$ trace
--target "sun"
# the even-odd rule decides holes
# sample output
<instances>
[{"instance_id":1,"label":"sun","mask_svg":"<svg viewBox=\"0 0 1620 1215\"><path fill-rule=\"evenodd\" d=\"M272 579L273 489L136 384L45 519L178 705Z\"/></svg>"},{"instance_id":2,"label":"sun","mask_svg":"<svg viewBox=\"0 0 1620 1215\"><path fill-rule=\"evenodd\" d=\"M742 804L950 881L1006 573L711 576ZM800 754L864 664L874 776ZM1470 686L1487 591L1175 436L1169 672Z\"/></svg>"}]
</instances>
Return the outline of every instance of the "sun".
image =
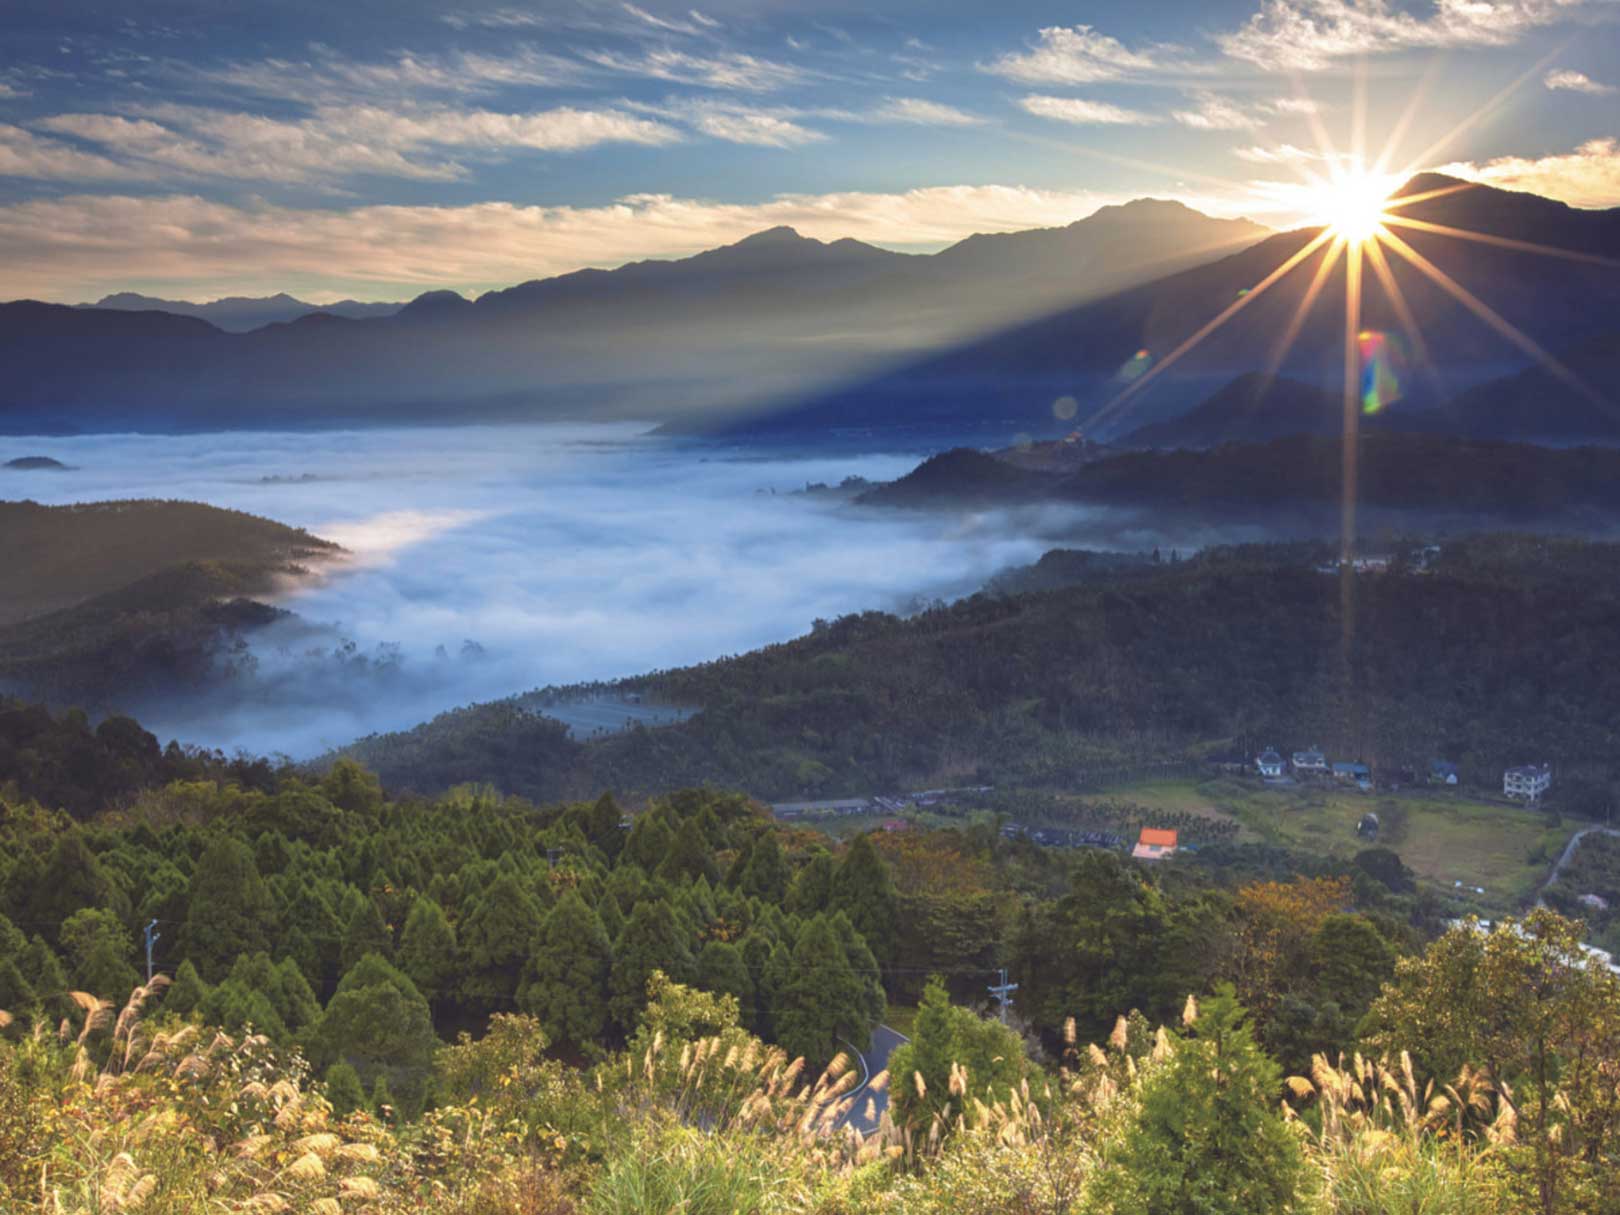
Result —
<instances>
[{"instance_id":1,"label":"sun","mask_svg":"<svg viewBox=\"0 0 1620 1215\"><path fill-rule=\"evenodd\" d=\"M1399 184L1398 179L1360 172L1340 172L1331 179L1314 184L1312 191L1312 210L1316 220L1338 238L1349 244L1358 246L1382 234L1390 197Z\"/></svg>"}]
</instances>

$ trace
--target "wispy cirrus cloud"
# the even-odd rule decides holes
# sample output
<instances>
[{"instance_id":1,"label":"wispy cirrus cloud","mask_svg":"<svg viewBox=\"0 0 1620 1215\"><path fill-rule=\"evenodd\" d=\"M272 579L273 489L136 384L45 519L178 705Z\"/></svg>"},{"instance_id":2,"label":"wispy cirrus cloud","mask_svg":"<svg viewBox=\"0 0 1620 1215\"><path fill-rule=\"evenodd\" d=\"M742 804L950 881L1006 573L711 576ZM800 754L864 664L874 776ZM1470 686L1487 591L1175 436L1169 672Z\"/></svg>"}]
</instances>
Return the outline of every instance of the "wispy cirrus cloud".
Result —
<instances>
[{"instance_id":1,"label":"wispy cirrus cloud","mask_svg":"<svg viewBox=\"0 0 1620 1215\"><path fill-rule=\"evenodd\" d=\"M1397 7L1385 0L1263 0L1259 9L1240 29L1216 36L1217 44L1226 55L1267 69L1320 70L1348 57L1416 49L1509 45L1530 31L1593 10L1607 0L1433 0L1429 11L1420 13Z\"/></svg>"},{"instance_id":2,"label":"wispy cirrus cloud","mask_svg":"<svg viewBox=\"0 0 1620 1215\"><path fill-rule=\"evenodd\" d=\"M1511 156L1492 159L1484 162L1456 162L1441 166L1439 172L1489 185L1541 194L1580 207L1611 207L1620 205L1620 141L1612 137L1588 141L1570 152L1533 158Z\"/></svg>"},{"instance_id":3,"label":"wispy cirrus cloud","mask_svg":"<svg viewBox=\"0 0 1620 1215\"><path fill-rule=\"evenodd\" d=\"M1254 145L1234 148L1232 154L1249 163L1271 165L1279 164L1298 165L1330 159L1326 154L1298 147L1292 144L1284 143L1271 146Z\"/></svg>"},{"instance_id":4,"label":"wispy cirrus cloud","mask_svg":"<svg viewBox=\"0 0 1620 1215\"><path fill-rule=\"evenodd\" d=\"M812 74L800 66L762 58L739 51L726 50L709 53L695 53L662 46L642 51L588 50L581 52L582 57L596 66L621 74L716 89L758 92L773 91L809 80Z\"/></svg>"},{"instance_id":5,"label":"wispy cirrus cloud","mask_svg":"<svg viewBox=\"0 0 1620 1215\"><path fill-rule=\"evenodd\" d=\"M387 58L366 60L346 56L328 47L316 46L306 59L266 58L191 69L185 73L194 81L223 88L236 100L243 94L313 105L415 98L424 95L476 95L510 87L554 87L577 84L586 72L579 62L524 46L500 55L459 51L440 54L397 53Z\"/></svg>"},{"instance_id":6,"label":"wispy cirrus cloud","mask_svg":"<svg viewBox=\"0 0 1620 1215\"><path fill-rule=\"evenodd\" d=\"M985 119L951 105L919 98L894 98L885 102L872 111L871 116L876 120L920 125L961 128L984 125Z\"/></svg>"},{"instance_id":7,"label":"wispy cirrus cloud","mask_svg":"<svg viewBox=\"0 0 1620 1215\"><path fill-rule=\"evenodd\" d=\"M1161 121L1156 115L1093 100L1045 95L1029 95L1020 99L1019 104L1024 110L1036 116L1075 125L1154 125Z\"/></svg>"},{"instance_id":8,"label":"wispy cirrus cloud","mask_svg":"<svg viewBox=\"0 0 1620 1215\"><path fill-rule=\"evenodd\" d=\"M1570 70L1555 70L1548 73L1543 80L1544 86L1551 91L1571 91L1591 95L1610 95L1617 91L1616 87L1595 81L1582 72Z\"/></svg>"},{"instance_id":9,"label":"wispy cirrus cloud","mask_svg":"<svg viewBox=\"0 0 1620 1215\"><path fill-rule=\"evenodd\" d=\"M1188 95L1188 104L1172 110L1172 117L1180 124L1197 130L1224 131L1248 129L1261 125L1263 121L1231 99L1212 92L1201 91Z\"/></svg>"},{"instance_id":10,"label":"wispy cirrus cloud","mask_svg":"<svg viewBox=\"0 0 1620 1215\"><path fill-rule=\"evenodd\" d=\"M1088 25L1056 26L1040 29L1036 43L1024 51L1004 53L982 67L987 72L1026 84L1089 84L1137 77L1186 67L1179 58L1182 47L1159 46L1136 50Z\"/></svg>"},{"instance_id":11,"label":"wispy cirrus cloud","mask_svg":"<svg viewBox=\"0 0 1620 1215\"><path fill-rule=\"evenodd\" d=\"M444 157L454 149L492 154L519 151L575 151L605 143L663 144L679 141L682 133L665 123L611 109L589 110L567 107L522 114L448 108L390 109L373 105L320 108L308 118L287 121L250 113L171 104L143 108L137 117L92 113L55 115L37 123L41 129L100 146L94 156L119 166L119 178L161 180L173 173L189 177L322 184L366 174L417 180L452 180L465 175L464 165Z\"/></svg>"},{"instance_id":12,"label":"wispy cirrus cloud","mask_svg":"<svg viewBox=\"0 0 1620 1215\"><path fill-rule=\"evenodd\" d=\"M391 299L435 286L475 291L588 266L612 266L640 258L684 256L784 223L823 240L850 237L895 247L936 247L972 234L1067 224L1125 196L1084 190L1059 191L1002 185L928 186L906 191L784 194L757 204L728 204L661 194L633 195L596 207L542 207L493 202L462 206L359 206L325 209L225 203L195 195L72 195L0 206L0 262L6 266L7 293L53 299L91 299L134 283L171 285L178 294L202 296L286 289ZM432 250L432 257L401 257L401 250ZM1209 210L1207 200L1188 199Z\"/></svg>"}]
</instances>

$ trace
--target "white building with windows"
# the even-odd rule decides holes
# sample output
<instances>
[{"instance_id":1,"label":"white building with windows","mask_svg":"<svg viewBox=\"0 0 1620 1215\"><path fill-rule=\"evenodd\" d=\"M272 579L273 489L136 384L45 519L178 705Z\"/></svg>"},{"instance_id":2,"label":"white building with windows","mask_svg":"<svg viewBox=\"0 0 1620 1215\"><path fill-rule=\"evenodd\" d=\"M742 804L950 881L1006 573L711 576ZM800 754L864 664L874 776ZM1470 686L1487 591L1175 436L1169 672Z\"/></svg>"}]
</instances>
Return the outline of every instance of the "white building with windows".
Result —
<instances>
[{"instance_id":1,"label":"white building with windows","mask_svg":"<svg viewBox=\"0 0 1620 1215\"><path fill-rule=\"evenodd\" d=\"M1284 773L1284 761L1281 755L1273 748L1269 748L1255 758L1256 767L1260 775L1266 779L1274 779L1282 777Z\"/></svg>"},{"instance_id":2,"label":"white building with windows","mask_svg":"<svg viewBox=\"0 0 1620 1215\"><path fill-rule=\"evenodd\" d=\"M1318 746L1307 750L1295 752L1292 757L1292 765L1295 771L1307 774L1325 774L1329 768L1328 759Z\"/></svg>"},{"instance_id":3,"label":"white building with windows","mask_svg":"<svg viewBox=\"0 0 1620 1215\"><path fill-rule=\"evenodd\" d=\"M1528 765L1510 768L1504 772L1503 791L1505 796L1518 799L1537 800L1551 787L1551 765L1544 763L1540 765Z\"/></svg>"}]
</instances>

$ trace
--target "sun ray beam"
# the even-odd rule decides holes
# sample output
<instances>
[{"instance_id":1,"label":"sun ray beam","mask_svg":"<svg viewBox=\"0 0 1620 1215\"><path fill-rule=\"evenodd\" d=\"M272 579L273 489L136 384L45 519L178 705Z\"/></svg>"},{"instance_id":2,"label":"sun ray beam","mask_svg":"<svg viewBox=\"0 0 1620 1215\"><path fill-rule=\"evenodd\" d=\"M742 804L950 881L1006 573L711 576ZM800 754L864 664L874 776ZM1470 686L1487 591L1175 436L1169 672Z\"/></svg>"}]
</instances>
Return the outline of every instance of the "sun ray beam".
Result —
<instances>
[{"instance_id":1,"label":"sun ray beam","mask_svg":"<svg viewBox=\"0 0 1620 1215\"><path fill-rule=\"evenodd\" d=\"M1386 212L1393 211L1422 202L1477 188L1477 182L1458 182L1452 185L1420 192L1415 194L1394 196L1385 200Z\"/></svg>"},{"instance_id":2,"label":"sun ray beam","mask_svg":"<svg viewBox=\"0 0 1620 1215\"><path fill-rule=\"evenodd\" d=\"M1393 250L1445 291L1501 336L1538 361L1565 384L1578 392L1591 403L1613 415L1620 416L1620 410L1588 386L1572 371L1532 338L1525 334L1427 259L1397 234L1385 231L1383 238Z\"/></svg>"},{"instance_id":3,"label":"sun ray beam","mask_svg":"<svg viewBox=\"0 0 1620 1215\"><path fill-rule=\"evenodd\" d=\"M1437 403L1445 398L1446 394L1438 369L1434 363L1426 341L1383 251L1380 238L1368 242L1366 248L1367 259L1417 356L1418 362L1436 395Z\"/></svg>"},{"instance_id":4,"label":"sun ray beam","mask_svg":"<svg viewBox=\"0 0 1620 1215\"><path fill-rule=\"evenodd\" d=\"M1326 251L1306 291L1283 333L1274 346L1266 368L1267 380L1276 375L1341 254L1347 244L1341 239L1335 239Z\"/></svg>"},{"instance_id":5,"label":"sun ray beam","mask_svg":"<svg viewBox=\"0 0 1620 1215\"><path fill-rule=\"evenodd\" d=\"M1359 423L1359 389L1361 372L1359 344L1361 305L1362 245L1351 241L1347 246L1343 358L1343 435L1341 461L1341 560L1348 562L1353 555L1356 540L1357 466Z\"/></svg>"},{"instance_id":6,"label":"sun ray beam","mask_svg":"<svg viewBox=\"0 0 1620 1215\"><path fill-rule=\"evenodd\" d=\"M1260 282L1226 306L1219 314L1185 339L1152 368L1088 417L1084 429L1091 430L1110 419L1121 408L1140 394L1145 387L1207 337L1215 332L1240 311L1262 295L1331 238L1331 233L1325 229L1273 270Z\"/></svg>"},{"instance_id":7,"label":"sun ray beam","mask_svg":"<svg viewBox=\"0 0 1620 1215\"><path fill-rule=\"evenodd\" d=\"M1479 233L1404 216L1386 215L1384 223L1518 251L1540 254L1620 270L1620 260L1483 233Z\"/></svg>"}]
</instances>

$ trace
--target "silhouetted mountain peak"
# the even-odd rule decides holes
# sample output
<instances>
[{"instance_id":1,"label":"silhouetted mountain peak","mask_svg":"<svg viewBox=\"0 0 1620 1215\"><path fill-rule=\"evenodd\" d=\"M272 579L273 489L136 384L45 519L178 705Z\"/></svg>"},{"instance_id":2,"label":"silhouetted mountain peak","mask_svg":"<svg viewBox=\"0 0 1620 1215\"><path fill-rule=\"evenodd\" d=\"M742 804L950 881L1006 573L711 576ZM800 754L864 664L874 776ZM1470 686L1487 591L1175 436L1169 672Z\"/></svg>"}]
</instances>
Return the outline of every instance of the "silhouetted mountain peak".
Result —
<instances>
[{"instance_id":1,"label":"silhouetted mountain peak","mask_svg":"<svg viewBox=\"0 0 1620 1215\"><path fill-rule=\"evenodd\" d=\"M816 243L803 236L791 226L779 225L752 234L733 244L731 248L745 248L775 245Z\"/></svg>"},{"instance_id":2,"label":"silhouetted mountain peak","mask_svg":"<svg viewBox=\"0 0 1620 1215\"><path fill-rule=\"evenodd\" d=\"M456 291L445 289L427 291L413 299L401 309L399 315L419 316L442 313L470 305L470 301Z\"/></svg>"}]
</instances>

